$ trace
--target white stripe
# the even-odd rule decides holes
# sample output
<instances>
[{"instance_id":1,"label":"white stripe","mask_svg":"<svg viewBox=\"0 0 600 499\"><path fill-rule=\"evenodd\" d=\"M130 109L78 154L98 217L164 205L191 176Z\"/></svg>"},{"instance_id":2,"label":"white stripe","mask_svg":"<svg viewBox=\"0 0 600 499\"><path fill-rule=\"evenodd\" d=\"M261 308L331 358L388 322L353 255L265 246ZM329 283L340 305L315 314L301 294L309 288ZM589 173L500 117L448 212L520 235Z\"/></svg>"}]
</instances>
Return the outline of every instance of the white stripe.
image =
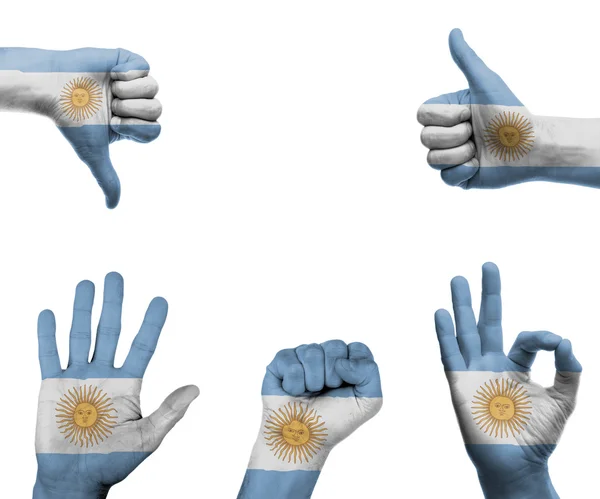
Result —
<instances>
[{"instance_id":1,"label":"white stripe","mask_svg":"<svg viewBox=\"0 0 600 499\"><path fill-rule=\"evenodd\" d=\"M581 119L539 116L533 115L524 106L476 105L469 105L471 112L471 118L477 151L476 156L481 167L512 166L510 167L529 166L554 167L600 167L600 149L598 145L598 138L600 134L600 119ZM484 142L483 137L484 131L488 126L493 118L504 112L515 113L525 117L531 122L535 136L533 147L529 153L519 159L507 161L494 156ZM455 116L458 108L463 106L448 104L423 104L429 114L435 116Z\"/></svg>"},{"instance_id":2,"label":"white stripe","mask_svg":"<svg viewBox=\"0 0 600 499\"><path fill-rule=\"evenodd\" d=\"M326 397L322 396L311 398L280 396L263 396L263 417L259 434L248 468L275 471L292 471L296 470L317 471L321 470L329 453L335 445L345 438L378 412L382 404L382 398L358 398ZM312 452L314 457L294 463L294 458L289 456L285 459L278 457L267 444L268 433L265 427L268 420L273 420L272 411L276 411L294 403L299 407L300 402L304 409L313 410L320 416L319 423L323 421L326 434L325 442L316 453Z\"/></svg>"},{"instance_id":3,"label":"white stripe","mask_svg":"<svg viewBox=\"0 0 600 499\"><path fill-rule=\"evenodd\" d=\"M58 72L54 73L50 72L31 73L14 70L0 70L0 76L1 84L4 95L2 101L8 101L11 93L15 93L15 98L29 100L32 104L26 105L29 109L49 116L60 127L79 127L83 125L105 125L110 123L110 108L112 101L111 82L110 73L104 72L88 72L76 73ZM61 95L67 84L81 77L88 77L98 84L101 94L101 102L97 111L89 118L79 121L72 119L64 111L61 105Z\"/></svg>"},{"instance_id":4,"label":"white stripe","mask_svg":"<svg viewBox=\"0 0 600 499\"><path fill-rule=\"evenodd\" d=\"M496 166L500 165L521 166L569 167L580 166L600 166L600 149L597 144L600 133L600 121L591 119L580 119L538 116L533 115L524 107L518 106L471 105L473 128L479 132L475 136L476 145L481 166ZM513 112L525 117L531 122L535 136L533 148L528 154L516 161L501 161L489 152L489 148L485 146L482 134L494 116L504 112Z\"/></svg>"},{"instance_id":5,"label":"white stripe","mask_svg":"<svg viewBox=\"0 0 600 499\"><path fill-rule=\"evenodd\" d=\"M130 378L108 379L91 379L83 380L64 378L43 380L40 392L36 436L36 453L50 453L71 454L125 452L153 452L159 446L157 441L148 441L148 432L141 432L140 407L140 401L139 396L141 388L142 380ZM84 385L100 388L110 398L115 410L110 412L117 417L118 426L112 429L112 434L105 438L104 441L89 447L77 442L71 443L61 431L57 422L57 404L69 391L73 392L73 387L78 389ZM145 441L141 436L145 434Z\"/></svg>"},{"instance_id":6,"label":"white stripe","mask_svg":"<svg viewBox=\"0 0 600 499\"><path fill-rule=\"evenodd\" d=\"M111 77L116 80L130 81L136 79L148 76L150 70L131 70L124 72L111 72Z\"/></svg>"},{"instance_id":7,"label":"white stripe","mask_svg":"<svg viewBox=\"0 0 600 499\"><path fill-rule=\"evenodd\" d=\"M513 372L506 372L502 373L479 371L447 371L446 375L449 383L453 402L465 444L497 444L528 445L557 444L566 422L562 417L560 421L553 421L548 416L556 413L557 409L555 401L548 396L545 388L529 380L529 373ZM528 420L522 432L513 434L509 430L509 435L502 438L483 431L477 424L474 418L473 409L476 394L486 382L490 385L490 380L502 380L502 379L515 381L523 385L529 397L530 405ZM573 382L566 388L562 396L566 399L575 400L577 389L577 383ZM580 373L568 373L572 376L579 376Z\"/></svg>"}]
</instances>

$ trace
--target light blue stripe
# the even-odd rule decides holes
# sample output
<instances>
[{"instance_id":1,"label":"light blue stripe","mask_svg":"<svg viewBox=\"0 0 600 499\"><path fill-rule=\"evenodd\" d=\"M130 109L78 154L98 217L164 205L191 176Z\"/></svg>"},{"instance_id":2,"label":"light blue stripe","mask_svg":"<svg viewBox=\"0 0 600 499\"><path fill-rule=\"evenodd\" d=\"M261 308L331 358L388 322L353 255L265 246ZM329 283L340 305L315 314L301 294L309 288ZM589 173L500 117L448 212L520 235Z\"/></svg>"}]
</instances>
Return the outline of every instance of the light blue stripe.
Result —
<instances>
[{"instance_id":1,"label":"light blue stripe","mask_svg":"<svg viewBox=\"0 0 600 499\"><path fill-rule=\"evenodd\" d=\"M161 125L157 124L150 125L114 125L110 127L115 133L119 134L119 139L126 138L139 142L146 143L155 139L160 135L161 129Z\"/></svg>"},{"instance_id":2,"label":"light blue stripe","mask_svg":"<svg viewBox=\"0 0 600 499\"><path fill-rule=\"evenodd\" d=\"M24 72L110 72L112 68L118 65L132 61L128 69L135 70L149 70L148 63L142 58L124 49L107 49L87 48L65 51L54 51L26 48L0 48L0 70L18 70Z\"/></svg>"},{"instance_id":3,"label":"light blue stripe","mask_svg":"<svg viewBox=\"0 0 600 499\"><path fill-rule=\"evenodd\" d=\"M471 97L470 90L466 89L457 92L446 94L441 95L428 100L423 104L450 104L471 105Z\"/></svg>"},{"instance_id":4,"label":"light blue stripe","mask_svg":"<svg viewBox=\"0 0 600 499\"><path fill-rule=\"evenodd\" d=\"M358 397L371 398L382 398L382 391L379 378L362 387L345 386L335 389L327 389L322 392L307 392L297 397L311 397L320 396L347 398L354 398ZM283 396L290 397L291 395L283 390L280 380L274 376L267 375L264 379L261 392L262 396Z\"/></svg>"},{"instance_id":5,"label":"light blue stripe","mask_svg":"<svg viewBox=\"0 0 600 499\"><path fill-rule=\"evenodd\" d=\"M491 372L496 373L515 372L526 373L531 372L531 369L520 366L506 359L500 359L499 365L486 365L484 370L476 370L470 369L466 367L457 369L445 369L444 372Z\"/></svg>"},{"instance_id":6,"label":"light blue stripe","mask_svg":"<svg viewBox=\"0 0 600 499\"><path fill-rule=\"evenodd\" d=\"M69 366L67 370L57 375L45 377L42 379L67 378L78 379L82 380L91 379L141 379L139 375L131 374L119 368L91 363L92 364L73 365Z\"/></svg>"},{"instance_id":7,"label":"light blue stripe","mask_svg":"<svg viewBox=\"0 0 600 499\"><path fill-rule=\"evenodd\" d=\"M493 188L531 181L544 181L582 185L590 187L600 188L600 166L573 167L569 166L553 167L533 166L502 166L487 168L469 181L467 188L475 187L482 188Z\"/></svg>"},{"instance_id":8,"label":"light blue stripe","mask_svg":"<svg viewBox=\"0 0 600 499\"><path fill-rule=\"evenodd\" d=\"M64 497L78 497L77 493L92 490L107 490L110 486L123 480L152 453L146 452L117 452L108 454L91 453L87 454L61 454L51 453L37 454L38 472L36 489L50 489L54 491L64 491ZM34 488L34 497L48 497L41 493L36 496Z\"/></svg>"},{"instance_id":9,"label":"light blue stripe","mask_svg":"<svg viewBox=\"0 0 600 499\"><path fill-rule=\"evenodd\" d=\"M469 105L473 104L490 105L519 106L523 106L519 99L514 96L510 90L503 89L496 92L491 92L481 93L471 89L465 89L457 92L441 95L427 100L424 104L456 104Z\"/></svg>"},{"instance_id":10,"label":"light blue stripe","mask_svg":"<svg viewBox=\"0 0 600 499\"><path fill-rule=\"evenodd\" d=\"M77 152L77 147L89 148L90 147L101 147L124 138L129 138L143 142L148 142L155 139L160 134L161 128L160 124L137 125L118 125L112 126L109 124L89 124L91 125L73 126L62 126L57 127Z\"/></svg>"},{"instance_id":11,"label":"light blue stripe","mask_svg":"<svg viewBox=\"0 0 600 499\"><path fill-rule=\"evenodd\" d=\"M320 474L318 471L293 471L285 472L249 469L246 474L237 499L309 499L311 496Z\"/></svg>"},{"instance_id":12,"label":"light blue stripe","mask_svg":"<svg viewBox=\"0 0 600 499\"><path fill-rule=\"evenodd\" d=\"M456 184L466 189L475 188L499 188L532 181L545 181L578 185L596 188L600 188L600 166L554 166L550 167L538 166L508 166L486 167L475 167L460 165L463 170L469 169L473 170L473 176L466 181ZM447 165L435 165L433 168L440 169L451 168Z\"/></svg>"},{"instance_id":13,"label":"light blue stripe","mask_svg":"<svg viewBox=\"0 0 600 499\"><path fill-rule=\"evenodd\" d=\"M547 463L548 459L557 446L553 444L526 446L522 446L503 444L466 444L466 449L476 468L485 497L491 499L502 498L521 499L537 497L542 498L560 498L553 487L549 476Z\"/></svg>"},{"instance_id":14,"label":"light blue stripe","mask_svg":"<svg viewBox=\"0 0 600 499\"><path fill-rule=\"evenodd\" d=\"M501 90L492 92L488 91L481 93L471 90L471 104L492 105L515 106L523 106L519 99L509 90ZM483 87L486 84L482 84Z\"/></svg>"}]
</instances>

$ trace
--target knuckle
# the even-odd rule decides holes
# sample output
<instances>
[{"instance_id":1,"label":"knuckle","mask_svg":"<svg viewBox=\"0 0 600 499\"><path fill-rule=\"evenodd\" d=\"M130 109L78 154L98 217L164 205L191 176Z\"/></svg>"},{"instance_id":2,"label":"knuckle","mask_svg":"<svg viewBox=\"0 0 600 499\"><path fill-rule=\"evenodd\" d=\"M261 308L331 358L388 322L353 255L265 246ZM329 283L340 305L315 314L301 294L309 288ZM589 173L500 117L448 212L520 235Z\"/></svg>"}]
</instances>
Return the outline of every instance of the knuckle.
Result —
<instances>
[{"instance_id":1,"label":"knuckle","mask_svg":"<svg viewBox=\"0 0 600 499\"><path fill-rule=\"evenodd\" d=\"M429 145L431 141L431 132L430 127L424 127L421 132L420 137L421 142L425 147L429 147Z\"/></svg>"},{"instance_id":2,"label":"knuckle","mask_svg":"<svg viewBox=\"0 0 600 499\"><path fill-rule=\"evenodd\" d=\"M98 328L98 333L99 335L110 336L118 336L120 333L120 327L101 325Z\"/></svg>"},{"instance_id":3,"label":"knuckle","mask_svg":"<svg viewBox=\"0 0 600 499\"><path fill-rule=\"evenodd\" d=\"M122 108L122 102L120 99L116 98L114 99L113 100L111 106L112 112L116 114L120 113Z\"/></svg>"}]
</instances>

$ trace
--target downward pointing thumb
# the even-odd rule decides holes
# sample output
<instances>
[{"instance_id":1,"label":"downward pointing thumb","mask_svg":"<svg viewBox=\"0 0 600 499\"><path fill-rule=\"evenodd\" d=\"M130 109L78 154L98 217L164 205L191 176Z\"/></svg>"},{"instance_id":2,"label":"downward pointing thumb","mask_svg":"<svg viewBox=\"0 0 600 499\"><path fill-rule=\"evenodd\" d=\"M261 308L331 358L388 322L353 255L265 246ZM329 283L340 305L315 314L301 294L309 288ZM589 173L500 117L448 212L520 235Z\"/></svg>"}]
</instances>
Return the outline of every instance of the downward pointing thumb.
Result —
<instances>
[{"instance_id":1,"label":"downward pointing thumb","mask_svg":"<svg viewBox=\"0 0 600 499\"><path fill-rule=\"evenodd\" d=\"M472 95L472 104L494 104L512 106L522 106L522 104L500 77L496 73L489 69L473 50L466 42L460 29L453 29L449 36L449 45L452 58L468 80L469 85Z\"/></svg>"},{"instance_id":2,"label":"downward pointing thumb","mask_svg":"<svg viewBox=\"0 0 600 499\"><path fill-rule=\"evenodd\" d=\"M88 166L105 196L107 207L112 209L118 205L121 191L120 181L111 161L109 153L108 146L94 154L82 159Z\"/></svg>"},{"instance_id":3,"label":"downward pointing thumb","mask_svg":"<svg viewBox=\"0 0 600 499\"><path fill-rule=\"evenodd\" d=\"M108 127L102 126L84 126L80 127L58 127L61 132L70 144L80 159L88 166L105 195L107 208L115 208L119 202L121 189L118 176L111 162L107 137L109 132Z\"/></svg>"}]
</instances>

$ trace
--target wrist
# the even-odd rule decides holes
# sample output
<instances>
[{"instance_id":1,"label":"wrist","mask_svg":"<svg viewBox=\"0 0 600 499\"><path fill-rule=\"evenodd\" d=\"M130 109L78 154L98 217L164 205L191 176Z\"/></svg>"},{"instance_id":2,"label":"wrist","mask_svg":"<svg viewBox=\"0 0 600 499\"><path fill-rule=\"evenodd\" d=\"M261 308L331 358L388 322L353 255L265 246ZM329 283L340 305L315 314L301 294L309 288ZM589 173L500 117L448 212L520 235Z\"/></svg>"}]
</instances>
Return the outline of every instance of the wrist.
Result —
<instances>
[{"instance_id":1,"label":"wrist","mask_svg":"<svg viewBox=\"0 0 600 499\"><path fill-rule=\"evenodd\" d=\"M536 137L532 154L535 150L533 166L564 167L600 167L600 119L584 119L540 116L533 116L531 119Z\"/></svg>"},{"instance_id":2,"label":"wrist","mask_svg":"<svg viewBox=\"0 0 600 499\"><path fill-rule=\"evenodd\" d=\"M540 116L532 114L523 106L477 106L472 112L473 129L477 131L474 138L479 152L478 159L483 166L502 166L507 165L515 168L542 167L587 167L600 166L600 119L586 119ZM513 135L505 137L509 133Z\"/></svg>"},{"instance_id":3,"label":"wrist","mask_svg":"<svg viewBox=\"0 0 600 499\"><path fill-rule=\"evenodd\" d=\"M513 499L560 499L552 484L547 467L541 470L533 472L527 469L527 474L522 475L517 473L505 480L479 474L479 480L486 499L506 499L507 497Z\"/></svg>"},{"instance_id":4,"label":"wrist","mask_svg":"<svg viewBox=\"0 0 600 499\"><path fill-rule=\"evenodd\" d=\"M68 488L64 482L59 487L57 483L50 484L44 483L38 476L33 491L33 499L105 499L108 495L109 487L80 487Z\"/></svg>"},{"instance_id":5,"label":"wrist","mask_svg":"<svg viewBox=\"0 0 600 499\"><path fill-rule=\"evenodd\" d=\"M0 49L0 111L8 111L31 112L48 116L52 116L55 112L56 104L61 90L57 93L54 88L56 84L51 79L53 74L41 68L52 65L55 52L35 49L15 48L17 49Z\"/></svg>"},{"instance_id":6,"label":"wrist","mask_svg":"<svg viewBox=\"0 0 600 499\"><path fill-rule=\"evenodd\" d=\"M312 495L315 486L318 480L320 473L319 471L307 471L303 470L287 471L275 471L256 469L247 469L242 486L237 499L309 499Z\"/></svg>"},{"instance_id":7,"label":"wrist","mask_svg":"<svg viewBox=\"0 0 600 499\"><path fill-rule=\"evenodd\" d=\"M472 106L472 121L479 165L486 170L486 183L497 187L531 181L547 181L596 187L600 187L600 120L537 116L530 113L524 106ZM498 135L504 132L512 132L512 140L518 140L518 146L507 147L508 138L503 139Z\"/></svg>"}]
</instances>

